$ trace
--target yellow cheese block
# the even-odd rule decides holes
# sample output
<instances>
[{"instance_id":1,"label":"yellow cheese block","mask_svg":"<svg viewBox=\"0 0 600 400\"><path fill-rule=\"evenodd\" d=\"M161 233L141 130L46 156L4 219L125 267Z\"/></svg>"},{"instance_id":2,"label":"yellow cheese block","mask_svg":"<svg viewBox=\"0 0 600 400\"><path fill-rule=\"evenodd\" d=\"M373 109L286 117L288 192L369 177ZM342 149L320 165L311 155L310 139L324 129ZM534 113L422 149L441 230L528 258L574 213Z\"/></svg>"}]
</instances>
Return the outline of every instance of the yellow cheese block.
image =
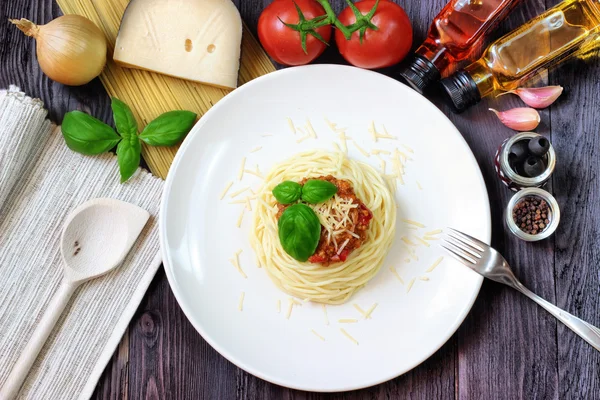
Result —
<instances>
[{"instance_id":1,"label":"yellow cheese block","mask_svg":"<svg viewBox=\"0 0 600 400\"><path fill-rule=\"evenodd\" d=\"M132 0L124 13L115 45L114 60L122 66L148 70L180 78L226 88L237 88L242 31L242 22L238 10L230 0Z\"/></svg>"}]
</instances>

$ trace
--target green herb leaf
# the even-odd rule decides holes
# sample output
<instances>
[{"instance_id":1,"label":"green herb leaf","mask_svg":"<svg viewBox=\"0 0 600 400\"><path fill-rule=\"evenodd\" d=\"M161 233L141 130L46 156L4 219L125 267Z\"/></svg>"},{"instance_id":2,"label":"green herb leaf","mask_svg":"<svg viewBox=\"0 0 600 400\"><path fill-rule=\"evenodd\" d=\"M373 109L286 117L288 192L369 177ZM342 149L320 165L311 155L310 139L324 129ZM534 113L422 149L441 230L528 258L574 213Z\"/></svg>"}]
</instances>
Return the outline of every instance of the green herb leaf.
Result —
<instances>
[{"instance_id":1,"label":"green herb leaf","mask_svg":"<svg viewBox=\"0 0 600 400\"><path fill-rule=\"evenodd\" d=\"M321 180L308 180L304 185L302 189L302 200L308 203L312 204L316 204L324 202L328 200L334 196L337 192L337 187L332 183L327 181Z\"/></svg>"},{"instance_id":2,"label":"green herb leaf","mask_svg":"<svg viewBox=\"0 0 600 400\"><path fill-rule=\"evenodd\" d=\"M137 135L132 135L127 139L123 139L119 144L116 151L121 177L121 183L127 181L136 171L140 162L141 144Z\"/></svg>"},{"instance_id":3,"label":"green herb leaf","mask_svg":"<svg viewBox=\"0 0 600 400\"><path fill-rule=\"evenodd\" d=\"M122 137L127 139L132 135L137 135L138 132L137 123L131 111L131 110L127 104L112 96L111 101L111 107L113 112L113 116L115 124L117 131Z\"/></svg>"},{"instance_id":4,"label":"green herb leaf","mask_svg":"<svg viewBox=\"0 0 600 400\"><path fill-rule=\"evenodd\" d=\"M279 238L283 248L290 256L299 261L303 262L307 261L310 256L314 254L319 242L321 231L321 226L318 217L311 208L304 204L296 204L287 208L278 220L278 230Z\"/></svg>"},{"instance_id":5,"label":"green herb leaf","mask_svg":"<svg viewBox=\"0 0 600 400\"><path fill-rule=\"evenodd\" d=\"M96 155L110 150L116 146L121 139L111 127L99 120L87 114L80 111L73 111L66 113L62 125L62 130L63 136L68 147L72 150L79 153L87 155Z\"/></svg>"},{"instance_id":6,"label":"green herb leaf","mask_svg":"<svg viewBox=\"0 0 600 400\"><path fill-rule=\"evenodd\" d=\"M272 191L274 196L280 204L290 204L298 200L301 196L302 190L302 186L296 182L290 181L284 181L276 186Z\"/></svg>"},{"instance_id":7,"label":"green herb leaf","mask_svg":"<svg viewBox=\"0 0 600 400\"><path fill-rule=\"evenodd\" d=\"M196 118L196 114L192 112L180 110L182 111L172 111L164 113L155 119L146 126L140 135L140 139L146 143L153 146L171 146L176 144L181 141L194 125Z\"/></svg>"}]
</instances>

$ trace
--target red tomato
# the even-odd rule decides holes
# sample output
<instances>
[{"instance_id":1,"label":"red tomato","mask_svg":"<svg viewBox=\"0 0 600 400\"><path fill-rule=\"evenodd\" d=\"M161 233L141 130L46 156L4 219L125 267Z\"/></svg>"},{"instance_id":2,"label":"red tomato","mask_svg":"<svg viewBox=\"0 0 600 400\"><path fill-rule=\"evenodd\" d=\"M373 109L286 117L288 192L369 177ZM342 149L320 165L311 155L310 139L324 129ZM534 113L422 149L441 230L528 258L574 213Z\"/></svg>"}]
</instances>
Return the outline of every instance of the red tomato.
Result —
<instances>
[{"instance_id":1,"label":"red tomato","mask_svg":"<svg viewBox=\"0 0 600 400\"><path fill-rule=\"evenodd\" d=\"M371 22L379 29L375 30L367 28L361 44L359 30L353 33L350 40L346 39L340 30L336 30L335 37L336 43L341 54L348 62L358 67L371 69L387 67L399 63L407 54L411 48L413 35L412 28L408 16L400 6L387 0L380 0ZM346 26L356 22L356 18L351 8L347 6L337 18ZM354 4L363 15L368 14L375 4L375 0L363 0Z\"/></svg>"},{"instance_id":2,"label":"red tomato","mask_svg":"<svg viewBox=\"0 0 600 400\"><path fill-rule=\"evenodd\" d=\"M305 65L321 55L327 46L310 32L306 32L306 54L301 46L301 33L287 26L283 22L290 24L298 24L300 18L294 4L294 0L275 0L264 9L258 21L258 36L263 47L270 56L278 63L286 65ZM317 17L325 15L325 10L314 0L295 0L307 21ZM313 30L326 42L330 41L332 28L329 24Z\"/></svg>"}]
</instances>

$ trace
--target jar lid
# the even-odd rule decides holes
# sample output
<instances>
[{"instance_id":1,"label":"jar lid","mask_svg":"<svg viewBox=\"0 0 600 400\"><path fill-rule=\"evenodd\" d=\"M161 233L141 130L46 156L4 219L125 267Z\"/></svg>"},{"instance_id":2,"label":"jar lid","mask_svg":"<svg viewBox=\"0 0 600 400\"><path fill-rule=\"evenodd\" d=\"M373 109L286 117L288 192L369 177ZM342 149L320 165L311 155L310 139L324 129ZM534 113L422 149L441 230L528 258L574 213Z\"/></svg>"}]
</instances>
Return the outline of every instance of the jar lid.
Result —
<instances>
[{"instance_id":1,"label":"jar lid","mask_svg":"<svg viewBox=\"0 0 600 400\"><path fill-rule=\"evenodd\" d=\"M520 175L510 166L509 159L510 148L517 142L524 140L529 140L542 135L540 135L534 132L523 132L515 135L508 139L502 147L503 151L500 153L499 158L500 167L507 178L519 187L536 187L541 186L547 181L548 181L555 168L557 159L554 148L551 143L547 154L546 168L542 174L534 177L527 177Z\"/></svg>"},{"instance_id":2,"label":"jar lid","mask_svg":"<svg viewBox=\"0 0 600 400\"><path fill-rule=\"evenodd\" d=\"M554 197L548 192L539 188L527 188L516 193L509 202L505 211L505 222L510 232L522 240L532 242L545 239L552 235L556 230L559 224L560 218L560 211L558 203ZM542 231L536 234L531 234L522 230L513 219L513 211L520 201L528 197L539 198L547 203L549 210L548 218L549 222Z\"/></svg>"}]
</instances>

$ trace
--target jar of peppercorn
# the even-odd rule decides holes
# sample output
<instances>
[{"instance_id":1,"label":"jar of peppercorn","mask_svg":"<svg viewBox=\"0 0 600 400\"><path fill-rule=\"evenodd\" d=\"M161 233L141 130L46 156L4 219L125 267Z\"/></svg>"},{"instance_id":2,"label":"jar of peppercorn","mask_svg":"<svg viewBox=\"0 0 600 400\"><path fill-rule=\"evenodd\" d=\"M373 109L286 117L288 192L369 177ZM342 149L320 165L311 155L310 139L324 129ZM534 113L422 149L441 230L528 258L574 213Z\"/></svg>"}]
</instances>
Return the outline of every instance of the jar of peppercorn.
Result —
<instances>
[{"instance_id":1,"label":"jar of peppercorn","mask_svg":"<svg viewBox=\"0 0 600 400\"><path fill-rule=\"evenodd\" d=\"M560 212L558 204L556 200L551 194L544 190L539 188L527 188L516 193L509 202L505 214L505 223L511 233L523 240L531 242L541 240L547 238L554 233L558 226L560 219Z\"/></svg>"},{"instance_id":2,"label":"jar of peppercorn","mask_svg":"<svg viewBox=\"0 0 600 400\"><path fill-rule=\"evenodd\" d=\"M512 191L517 191L524 188L533 187L542 187L549 179L554 170L556 163L556 155L553 147L545 137L533 132L524 132L515 135L504 141L496 153L495 158L495 168L498 175L504 184Z\"/></svg>"}]
</instances>

